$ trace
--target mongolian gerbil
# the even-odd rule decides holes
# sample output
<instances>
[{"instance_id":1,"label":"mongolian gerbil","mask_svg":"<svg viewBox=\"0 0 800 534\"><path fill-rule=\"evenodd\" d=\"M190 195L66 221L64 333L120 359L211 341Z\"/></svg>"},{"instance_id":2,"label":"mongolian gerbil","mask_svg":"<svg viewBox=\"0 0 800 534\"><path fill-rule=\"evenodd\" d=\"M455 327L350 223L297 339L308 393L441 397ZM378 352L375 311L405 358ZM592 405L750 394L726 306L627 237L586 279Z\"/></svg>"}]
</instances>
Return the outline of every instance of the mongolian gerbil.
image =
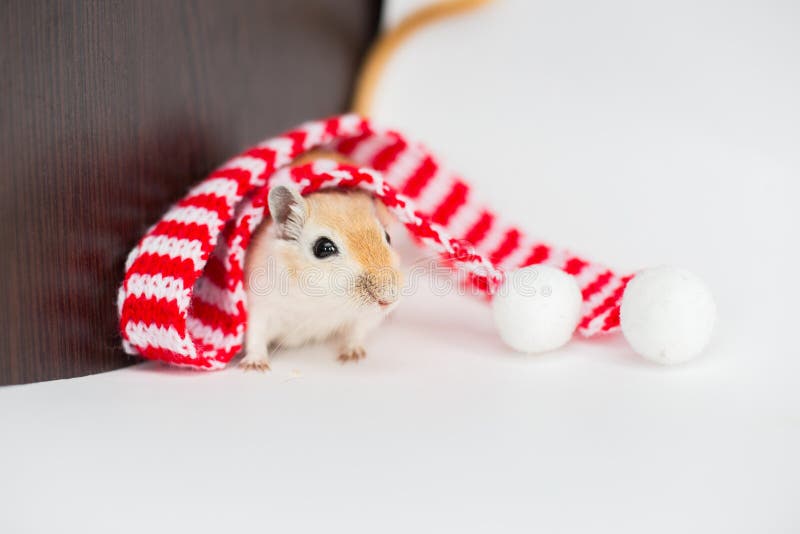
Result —
<instances>
[{"instance_id":1,"label":"mongolian gerbil","mask_svg":"<svg viewBox=\"0 0 800 534\"><path fill-rule=\"evenodd\" d=\"M364 192L329 190L301 197L297 191L285 186L276 186L270 190L268 200L271 217L256 233L248 249L245 272L248 308L248 321L245 344L246 353L240 365L246 369L269 370L269 345L296 346L313 341L332 339L337 343L340 361L357 361L365 356L363 343L366 333L377 325L394 307L399 296L400 278L397 255L392 248L385 227L388 218L384 207Z\"/></svg>"}]
</instances>

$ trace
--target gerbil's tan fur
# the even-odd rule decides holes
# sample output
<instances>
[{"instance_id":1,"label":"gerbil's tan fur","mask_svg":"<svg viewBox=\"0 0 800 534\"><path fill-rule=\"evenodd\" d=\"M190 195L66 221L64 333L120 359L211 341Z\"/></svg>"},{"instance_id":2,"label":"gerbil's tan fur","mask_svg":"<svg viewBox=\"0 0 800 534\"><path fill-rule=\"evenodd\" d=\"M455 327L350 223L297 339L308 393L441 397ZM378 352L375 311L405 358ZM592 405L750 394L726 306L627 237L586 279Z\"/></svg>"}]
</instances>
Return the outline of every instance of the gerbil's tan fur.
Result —
<instances>
[{"instance_id":1,"label":"gerbil's tan fur","mask_svg":"<svg viewBox=\"0 0 800 534\"><path fill-rule=\"evenodd\" d=\"M352 164L353 162L345 156L337 152L320 149L314 149L316 150L311 150L299 156L292 162L291 166L295 167L310 163L320 159L327 159L335 161L339 163L345 163Z\"/></svg>"},{"instance_id":2,"label":"gerbil's tan fur","mask_svg":"<svg viewBox=\"0 0 800 534\"><path fill-rule=\"evenodd\" d=\"M382 228L374 224L377 214L375 203L368 194L358 191L323 191L307 197L308 215L309 221L329 227L344 238L349 252L367 272L391 265L390 249L385 246Z\"/></svg>"}]
</instances>

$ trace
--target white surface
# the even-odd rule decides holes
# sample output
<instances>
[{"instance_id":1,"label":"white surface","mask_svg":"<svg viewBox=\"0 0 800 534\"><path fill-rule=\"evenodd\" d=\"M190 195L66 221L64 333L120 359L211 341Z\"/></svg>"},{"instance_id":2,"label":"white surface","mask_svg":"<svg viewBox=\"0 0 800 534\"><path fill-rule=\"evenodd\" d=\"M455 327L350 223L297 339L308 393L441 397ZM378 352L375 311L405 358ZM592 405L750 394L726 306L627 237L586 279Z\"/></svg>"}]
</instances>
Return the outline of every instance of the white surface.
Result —
<instances>
[{"instance_id":1,"label":"white surface","mask_svg":"<svg viewBox=\"0 0 800 534\"><path fill-rule=\"evenodd\" d=\"M422 33L394 61L378 102L377 117L423 139L475 182L489 200L544 237L623 269L670 263L690 268L709 282L719 304L720 324L708 353L686 366L665 369L633 356L620 336L598 342L576 341L548 356L530 357L509 353L494 331L490 309L481 302L421 290L401 304L395 317L368 343L369 359L353 367L340 367L327 347L315 347L278 354L271 376L245 375L234 369L214 374L191 374L145 365L96 377L0 389L0 532L180 532L299 531L388 532L449 531L666 533L790 533L799 531L800 365L796 321L800 172L800 17L797 1L527 2L506 2ZM480 142L493 150L493 159L475 149Z\"/></svg>"}]
</instances>

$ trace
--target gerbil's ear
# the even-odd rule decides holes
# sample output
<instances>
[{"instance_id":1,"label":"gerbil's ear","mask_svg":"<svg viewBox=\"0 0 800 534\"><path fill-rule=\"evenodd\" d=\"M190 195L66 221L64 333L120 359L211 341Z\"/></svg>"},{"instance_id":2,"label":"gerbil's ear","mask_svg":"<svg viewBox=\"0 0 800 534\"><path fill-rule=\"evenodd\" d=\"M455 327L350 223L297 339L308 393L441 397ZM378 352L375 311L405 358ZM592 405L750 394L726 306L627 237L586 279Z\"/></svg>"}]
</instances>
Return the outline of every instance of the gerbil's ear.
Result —
<instances>
[{"instance_id":1,"label":"gerbil's ear","mask_svg":"<svg viewBox=\"0 0 800 534\"><path fill-rule=\"evenodd\" d=\"M302 196L294 189L281 185L277 185L270 189L268 196L268 204L270 215L275 223L279 238L293 240L299 238L302 229L306 219L307 211L306 203Z\"/></svg>"},{"instance_id":2,"label":"gerbil's ear","mask_svg":"<svg viewBox=\"0 0 800 534\"><path fill-rule=\"evenodd\" d=\"M385 227L389 227L395 220L394 216L380 199L376 198L375 197L374 202L377 217L380 223Z\"/></svg>"}]
</instances>

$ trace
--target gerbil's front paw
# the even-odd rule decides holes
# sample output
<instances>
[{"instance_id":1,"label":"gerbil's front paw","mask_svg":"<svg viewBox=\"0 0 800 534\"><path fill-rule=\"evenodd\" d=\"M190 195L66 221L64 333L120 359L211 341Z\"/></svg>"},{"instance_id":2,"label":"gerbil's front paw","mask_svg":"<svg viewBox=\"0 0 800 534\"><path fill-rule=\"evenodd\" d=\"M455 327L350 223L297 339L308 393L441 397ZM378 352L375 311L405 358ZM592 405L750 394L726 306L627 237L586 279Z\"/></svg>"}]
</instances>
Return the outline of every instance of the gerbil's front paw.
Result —
<instances>
[{"instance_id":1,"label":"gerbil's front paw","mask_svg":"<svg viewBox=\"0 0 800 534\"><path fill-rule=\"evenodd\" d=\"M259 355L247 353L238 366L245 371L249 371L253 370L263 372L270 370L269 360L267 355L263 354Z\"/></svg>"},{"instance_id":2,"label":"gerbil's front paw","mask_svg":"<svg viewBox=\"0 0 800 534\"><path fill-rule=\"evenodd\" d=\"M351 349L346 350L339 354L338 359L342 363L351 362L357 362L362 359L366 357L366 353L364 347L356 347Z\"/></svg>"}]
</instances>

